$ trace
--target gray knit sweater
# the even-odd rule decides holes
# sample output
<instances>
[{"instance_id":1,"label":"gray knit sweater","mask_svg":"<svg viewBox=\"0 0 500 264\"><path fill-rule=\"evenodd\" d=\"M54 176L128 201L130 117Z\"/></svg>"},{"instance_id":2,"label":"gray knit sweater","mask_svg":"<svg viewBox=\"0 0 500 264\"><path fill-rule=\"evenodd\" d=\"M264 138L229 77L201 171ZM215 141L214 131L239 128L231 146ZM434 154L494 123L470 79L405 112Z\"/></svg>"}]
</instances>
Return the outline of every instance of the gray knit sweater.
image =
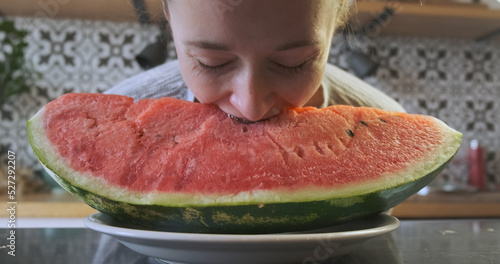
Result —
<instances>
[{"instance_id":1,"label":"gray knit sweater","mask_svg":"<svg viewBox=\"0 0 500 264\"><path fill-rule=\"evenodd\" d=\"M365 82L333 65L327 64L322 82L325 100L322 107L339 104L358 106L366 106L379 108L385 110L405 112L405 110L394 100L375 88ZM171 61L127 79L119 83L108 90L105 93L126 95L138 99L148 98L171 97L192 101L194 101L194 97L186 85L181 75L179 67L178 61Z\"/></svg>"}]
</instances>

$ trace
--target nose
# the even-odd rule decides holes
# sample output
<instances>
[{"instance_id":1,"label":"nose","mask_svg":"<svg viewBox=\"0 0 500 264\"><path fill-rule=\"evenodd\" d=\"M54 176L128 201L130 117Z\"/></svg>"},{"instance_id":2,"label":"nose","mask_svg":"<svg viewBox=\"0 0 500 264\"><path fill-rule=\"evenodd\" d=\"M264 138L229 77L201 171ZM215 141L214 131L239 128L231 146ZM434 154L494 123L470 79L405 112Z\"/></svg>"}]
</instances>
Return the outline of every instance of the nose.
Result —
<instances>
[{"instance_id":1,"label":"nose","mask_svg":"<svg viewBox=\"0 0 500 264\"><path fill-rule=\"evenodd\" d=\"M236 79L237 80L233 85L232 93L230 97L230 101L233 106L242 116L237 116L251 121L257 121L269 117L278 113L279 109L276 108L276 96L273 88L272 81L265 77L265 73L261 73L257 70L248 70L241 73Z\"/></svg>"}]
</instances>

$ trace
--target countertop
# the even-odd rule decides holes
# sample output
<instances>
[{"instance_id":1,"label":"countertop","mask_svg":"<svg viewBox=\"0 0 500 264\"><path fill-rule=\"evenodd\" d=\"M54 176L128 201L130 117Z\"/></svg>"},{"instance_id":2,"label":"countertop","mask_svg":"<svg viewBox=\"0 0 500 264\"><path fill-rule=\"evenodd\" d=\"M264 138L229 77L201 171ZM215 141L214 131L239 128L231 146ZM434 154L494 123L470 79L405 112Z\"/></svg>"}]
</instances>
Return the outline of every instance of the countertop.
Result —
<instances>
[{"instance_id":1,"label":"countertop","mask_svg":"<svg viewBox=\"0 0 500 264\"><path fill-rule=\"evenodd\" d=\"M478 264L498 264L500 259L500 219L476 219L460 220L402 220L399 228L392 232L366 241L347 255L327 260L325 263L336 264L350 263L385 264L444 264L448 263L459 264L473 263ZM14 230L16 235L15 246L15 256L8 255L9 248L0 249L0 263L56 263L71 263L75 264L100 263L110 264L137 263L161 263L156 260L139 254L122 245L115 239L86 228L19 228ZM10 229L0 228L0 247L6 243ZM205 263L211 263L209 259Z\"/></svg>"}]
</instances>

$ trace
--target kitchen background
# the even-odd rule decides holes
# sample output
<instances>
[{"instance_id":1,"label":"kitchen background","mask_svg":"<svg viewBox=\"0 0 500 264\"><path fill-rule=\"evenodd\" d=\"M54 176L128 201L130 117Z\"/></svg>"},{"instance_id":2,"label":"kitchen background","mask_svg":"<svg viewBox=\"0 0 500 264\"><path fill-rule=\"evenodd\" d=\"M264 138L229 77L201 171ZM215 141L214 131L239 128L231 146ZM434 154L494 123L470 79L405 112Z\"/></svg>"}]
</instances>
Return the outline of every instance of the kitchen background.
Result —
<instances>
[{"instance_id":1,"label":"kitchen background","mask_svg":"<svg viewBox=\"0 0 500 264\"><path fill-rule=\"evenodd\" d=\"M477 41L469 39L426 38L370 35L370 38L352 38L347 42L351 48L368 55L380 67L371 75L363 79L396 99L411 113L431 115L441 119L464 134L463 146L448 168L435 180L433 186L453 185L461 187L467 180L467 148L471 140L478 139L485 150L487 189L494 190L500 186L500 40ZM44 183L40 176L28 172L41 169L28 143L26 132L26 121L44 105L62 94L70 92L101 92L128 77L144 71L136 61L136 56L149 44L156 42L161 30L158 26L141 24L137 22L118 22L97 20L63 19L13 16L7 18L13 20L17 28L27 30L27 46L25 56L39 76L28 93L10 97L0 108L0 151L2 167L6 165L6 155L8 150L15 152L18 169L25 169L27 173L20 173L25 191L43 189ZM349 70L349 57L344 40L340 34L333 40L329 62ZM168 60L176 59L176 54L172 42L168 41ZM0 62L4 58L5 49L0 48ZM6 36L0 33L0 42Z\"/></svg>"}]
</instances>

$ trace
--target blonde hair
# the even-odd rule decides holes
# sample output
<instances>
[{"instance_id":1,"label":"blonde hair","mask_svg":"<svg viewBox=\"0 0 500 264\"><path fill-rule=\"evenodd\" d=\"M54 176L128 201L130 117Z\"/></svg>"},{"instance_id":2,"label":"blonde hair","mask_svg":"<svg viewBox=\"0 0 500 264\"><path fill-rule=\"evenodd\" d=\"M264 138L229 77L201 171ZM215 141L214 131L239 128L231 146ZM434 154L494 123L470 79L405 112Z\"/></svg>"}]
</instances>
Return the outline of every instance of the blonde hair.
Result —
<instances>
[{"instance_id":1,"label":"blonde hair","mask_svg":"<svg viewBox=\"0 0 500 264\"><path fill-rule=\"evenodd\" d=\"M337 28L343 28L347 24L349 17L351 8L350 5L350 1L348 0L338 0L339 4L338 6L336 19L335 24Z\"/></svg>"}]
</instances>

